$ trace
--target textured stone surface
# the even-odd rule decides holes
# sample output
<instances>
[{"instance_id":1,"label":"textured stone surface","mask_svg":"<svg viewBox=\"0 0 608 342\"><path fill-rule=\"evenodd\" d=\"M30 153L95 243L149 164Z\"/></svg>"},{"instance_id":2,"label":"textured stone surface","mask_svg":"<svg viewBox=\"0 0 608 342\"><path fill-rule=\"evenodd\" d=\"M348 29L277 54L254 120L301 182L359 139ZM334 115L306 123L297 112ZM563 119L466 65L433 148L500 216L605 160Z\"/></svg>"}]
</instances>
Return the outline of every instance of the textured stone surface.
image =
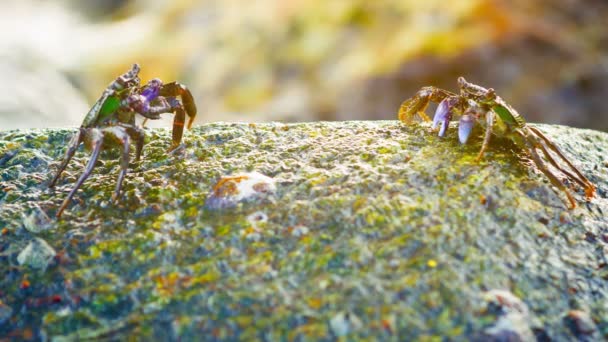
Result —
<instances>
[{"instance_id":1,"label":"textured stone surface","mask_svg":"<svg viewBox=\"0 0 608 342\"><path fill-rule=\"evenodd\" d=\"M598 198L571 211L566 210L565 196L554 189L524 153L505 139L494 139L484 161L474 161L481 144L479 131L465 147L458 144L454 128L444 140L428 132L428 126L406 127L395 121L291 124L207 124L185 134L185 147L172 154L166 154L171 138L168 130L149 130L142 162L132 163L119 204L110 202L119 169L118 148L108 149L59 222L54 220L42 230L24 229L24 218L41 216L39 210L52 217L85 166L90 153L80 149L53 192L46 187L74 130L0 131L0 230L0 272L0 301L11 309L12 319L0 322L0 335L104 338L128 335L163 338L211 336L218 339L247 338L269 339L292 338L331 339L339 335L354 339L449 336L468 340L492 334L549 336L558 339L575 337L563 318L574 309L586 314L601 336L608 337L608 199L608 133L555 126L538 125L598 187ZM264 200L239 203L233 208L211 209L204 206L220 178L253 172L273 178L275 189ZM17 256L35 236L44 239L58 254L44 271L18 265ZM526 319L510 319L504 312L487 307L486 295L494 290L506 291L526 305Z\"/></svg>"}]
</instances>

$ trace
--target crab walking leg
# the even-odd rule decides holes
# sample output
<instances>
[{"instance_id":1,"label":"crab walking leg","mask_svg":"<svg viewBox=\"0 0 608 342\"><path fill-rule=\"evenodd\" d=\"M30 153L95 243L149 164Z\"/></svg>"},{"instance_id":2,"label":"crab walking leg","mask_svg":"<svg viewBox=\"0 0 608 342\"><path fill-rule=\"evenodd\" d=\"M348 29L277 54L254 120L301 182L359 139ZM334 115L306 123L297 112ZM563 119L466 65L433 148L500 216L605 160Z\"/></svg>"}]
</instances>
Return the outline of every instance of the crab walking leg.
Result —
<instances>
[{"instance_id":1,"label":"crab walking leg","mask_svg":"<svg viewBox=\"0 0 608 342\"><path fill-rule=\"evenodd\" d=\"M92 149L93 149L91 157L83 173L77 181L76 184L62 204L56 216L58 218L60 218L63 212L76 192L88 177L92 171L96 162L97 162L102 146L104 138L103 134L100 130L96 129L90 129L89 131L92 137Z\"/></svg>"},{"instance_id":2,"label":"crab walking leg","mask_svg":"<svg viewBox=\"0 0 608 342\"><path fill-rule=\"evenodd\" d=\"M142 153L143 147L145 140L145 135L143 130L137 127L128 128L129 131L132 136L135 136L136 146L136 161L139 161Z\"/></svg>"},{"instance_id":3,"label":"crab walking leg","mask_svg":"<svg viewBox=\"0 0 608 342\"><path fill-rule=\"evenodd\" d=\"M124 128L119 126L115 126L103 130L105 137L109 136L113 137L120 142L122 146L121 157L121 167L118 178L114 194L112 196L112 200L114 203L118 199L122 186L125 177L127 172L129 162L130 140L129 135Z\"/></svg>"},{"instance_id":4,"label":"crab walking leg","mask_svg":"<svg viewBox=\"0 0 608 342\"><path fill-rule=\"evenodd\" d=\"M528 150L533 160L537 166L545 175L550 180L552 184L561 190L565 193L570 203L569 209L574 209L577 205L575 199L565 185L549 170L536 151L536 148L532 144L527 138L525 133L518 131L518 132L523 138L528 148Z\"/></svg>"},{"instance_id":5,"label":"crab walking leg","mask_svg":"<svg viewBox=\"0 0 608 342\"><path fill-rule=\"evenodd\" d=\"M489 145L490 140L495 120L495 113L491 110L486 113L486 130L484 139L481 150L480 151L476 160L479 161L482 159L483 155L487 149Z\"/></svg>"},{"instance_id":6,"label":"crab walking leg","mask_svg":"<svg viewBox=\"0 0 608 342\"><path fill-rule=\"evenodd\" d=\"M139 161L143 148L143 147L145 140L145 134L142 128L132 125L123 124L120 126L125 128L129 134L131 138L135 139L136 145L136 161Z\"/></svg>"},{"instance_id":7,"label":"crab walking leg","mask_svg":"<svg viewBox=\"0 0 608 342\"><path fill-rule=\"evenodd\" d=\"M67 148L65 156L55 176L52 180L49 185L50 188L54 187L61 174L65 169L75 153L75 152L82 141L84 136L82 127L78 133L73 136Z\"/></svg>"},{"instance_id":8,"label":"crab walking leg","mask_svg":"<svg viewBox=\"0 0 608 342\"><path fill-rule=\"evenodd\" d=\"M541 150L546 159L550 162L549 163L561 172L584 188L588 185L586 184L574 175L568 171L559 166L553 157L547 150L544 145L541 141L537 141L536 143L536 147Z\"/></svg>"},{"instance_id":9,"label":"crab walking leg","mask_svg":"<svg viewBox=\"0 0 608 342\"><path fill-rule=\"evenodd\" d=\"M182 139L186 113L184 109L178 106L175 110L175 115L173 124L172 137L172 144L171 149L173 149L179 145Z\"/></svg>"},{"instance_id":10,"label":"crab walking leg","mask_svg":"<svg viewBox=\"0 0 608 342\"><path fill-rule=\"evenodd\" d=\"M562 159L578 177L571 177L579 182L584 183L583 187L585 188L586 197L589 199L595 197L596 186L592 183L566 158L558 147L541 133L537 128L533 127L528 127L533 133L544 141L546 145Z\"/></svg>"},{"instance_id":11,"label":"crab walking leg","mask_svg":"<svg viewBox=\"0 0 608 342\"><path fill-rule=\"evenodd\" d=\"M448 91L433 87L425 87L420 90L411 98L403 102L399 109L398 116L399 120L407 124L411 124L417 114L423 121L431 121L429 117L426 115L425 111L431 101L438 103L448 97L455 97L457 95Z\"/></svg>"}]
</instances>

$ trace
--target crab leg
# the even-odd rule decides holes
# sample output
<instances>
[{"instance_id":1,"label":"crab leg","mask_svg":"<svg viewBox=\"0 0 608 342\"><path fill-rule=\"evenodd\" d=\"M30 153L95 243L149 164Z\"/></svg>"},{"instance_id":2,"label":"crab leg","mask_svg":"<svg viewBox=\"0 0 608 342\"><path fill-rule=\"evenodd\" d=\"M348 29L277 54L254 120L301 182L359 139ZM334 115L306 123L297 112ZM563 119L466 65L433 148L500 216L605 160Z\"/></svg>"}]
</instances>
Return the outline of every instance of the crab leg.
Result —
<instances>
[{"instance_id":1,"label":"crab leg","mask_svg":"<svg viewBox=\"0 0 608 342\"><path fill-rule=\"evenodd\" d=\"M568 171L559 166L553 157L547 150L542 142L538 141L540 142L537 142L537 148L541 150L546 159L548 160L550 164L563 173L568 177L573 180L577 183L582 187L584 188L588 185Z\"/></svg>"},{"instance_id":2,"label":"crab leg","mask_svg":"<svg viewBox=\"0 0 608 342\"><path fill-rule=\"evenodd\" d=\"M411 98L403 102L398 113L399 120L407 124L411 124L417 114L423 121L431 121L429 117L426 115L425 111L430 101L438 103L449 97L456 97L457 95L448 91L434 87L425 87L420 90Z\"/></svg>"},{"instance_id":3,"label":"crab leg","mask_svg":"<svg viewBox=\"0 0 608 342\"><path fill-rule=\"evenodd\" d=\"M132 138L134 138L136 143L136 161L139 161L142 151L145 139L145 134L142 128L132 125L122 124L121 127L124 127Z\"/></svg>"},{"instance_id":4,"label":"crab leg","mask_svg":"<svg viewBox=\"0 0 608 342\"><path fill-rule=\"evenodd\" d=\"M143 147L145 140L145 135L143 130L137 127L132 127L131 129L132 131L131 135L132 134L136 135L136 161L139 161L142 153Z\"/></svg>"},{"instance_id":5,"label":"crab leg","mask_svg":"<svg viewBox=\"0 0 608 342\"><path fill-rule=\"evenodd\" d=\"M172 145L171 149L173 149L179 145L181 141L183 134L183 130L185 119L186 113L184 109L180 107L175 107L175 114L172 133Z\"/></svg>"},{"instance_id":6,"label":"crab leg","mask_svg":"<svg viewBox=\"0 0 608 342\"><path fill-rule=\"evenodd\" d=\"M569 209L574 209L577 205L575 199L567 188L547 167L545 163L540 157L536 150L536 148L530 140L530 137L525 133L518 129L517 132L523 139L533 160L539 169L545 174L552 184L561 190L565 193L570 203Z\"/></svg>"},{"instance_id":7,"label":"crab leg","mask_svg":"<svg viewBox=\"0 0 608 342\"><path fill-rule=\"evenodd\" d=\"M75 153L75 152L82 141L84 136L82 127L78 133L73 136L69 144L64 158L55 176L50 183L49 188L54 187L61 174L65 169L67 165Z\"/></svg>"},{"instance_id":8,"label":"crab leg","mask_svg":"<svg viewBox=\"0 0 608 342\"><path fill-rule=\"evenodd\" d=\"M193 97L190 91L183 85L177 82L174 82L163 85L160 91L160 96L166 96L175 115L173 126L172 141L172 149L178 146L181 142L183 134L183 129L185 122L185 116L188 115L189 119L187 127L190 129L197 112ZM181 96L182 101L181 103L173 97Z\"/></svg>"},{"instance_id":9,"label":"crab leg","mask_svg":"<svg viewBox=\"0 0 608 342\"><path fill-rule=\"evenodd\" d=\"M62 204L58 211L56 215L57 218L60 218L63 212L76 192L83 183L88 177L92 171L100 153L104 137L102 132L97 129L90 129L92 140L91 138L93 149L91 157L85 169L85 170L76 183L76 184Z\"/></svg>"},{"instance_id":10,"label":"crab leg","mask_svg":"<svg viewBox=\"0 0 608 342\"><path fill-rule=\"evenodd\" d=\"M564 170L557 166L555 166L559 169L582 186L583 186L585 190L586 196L589 199L594 197L596 188L594 184L589 181L563 154L558 147L554 144L546 137L537 128L528 126L528 129L534 133L537 136L543 140L545 144L563 160L578 177L575 177Z\"/></svg>"},{"instance_id":11,"label":"crab leg","mask_svg":"<svg viewBox=\"0 0 608 342\"><path fill-rule=\"evenodd\" d=\"M495 120L495 113L491 110L486 113L486 130L484 139L481 150L480 151L477 158L477 161L480 161L489 144L493 127Z\"/></svg>"},{"instance_id":12,"label":"crab leg","mask_svg":"<svg viewBox=\"0 0 608 342\"><path fill-rule=\"evenodd\" d=\"M122 186L123 181L127 172L129 162L130 140L129 135L126 130L122 127L109 127L111 128L104 129L104 133L113 137L119 141L122 146L121 157L121 170L120 170L116 186L115 191L112 197L112 201L114 202L118 199Z\"/></svg>"}]
</instances>

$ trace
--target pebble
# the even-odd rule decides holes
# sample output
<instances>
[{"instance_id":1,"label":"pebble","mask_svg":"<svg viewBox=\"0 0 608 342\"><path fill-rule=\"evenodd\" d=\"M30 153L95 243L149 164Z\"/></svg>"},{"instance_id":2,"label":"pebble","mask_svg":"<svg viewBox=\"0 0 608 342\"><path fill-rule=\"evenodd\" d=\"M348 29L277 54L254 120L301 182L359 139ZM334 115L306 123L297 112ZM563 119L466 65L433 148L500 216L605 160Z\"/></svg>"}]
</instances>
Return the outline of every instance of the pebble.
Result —
<instances>
[{"instance_id":1,"label":"pebble","mask_svg":"<svg viewBox=\"0 0 608 342\"><path fill-rule=\"evenodd\" d=\"M0 324L2 324L9 319L12 315L13 311L11 307L5 304L0 301Z\"/></svg>"},{"instance_id":2,"label":"pebble","mask_svg":"<svg viewBox=\"0 0 608 342\"><path fill-rule=\"evenodd\" d=\"M525 303L520 299L510 292L505 290L491 290L483 294L483 300L487 303L488 311L494 313L499 314L503 313L516 312L524 316L528 316L529 311Z\"/></svg>"},{"instance_id":3,"label":"pebble","mask_svg":"<svg viewBox=\"0 0 608 342\"><path fill-rule=\"evenodd\" d=\"M291 233L292 235L293 236L298 238L308 234L310 230L309 229L309 228L303 225L298 225L294 227Z\"/></svg>"},{"instance_id":4,"label":"pebble","mask_svg":"<svg viewBox=\"0 0 608 342\"><path fill-rule=\"evenodd\" d=\"M580 338L584 336L590 336L594 334L597 330L597 328L591 317L585 312L580 310L570 310L567 314L564 320L566 324L570 329L574 335Z\"/></svg>"},{"instance_id":5,"label":"pebble","mask_svg":"<svg viewBox=\"0 0 608 342\"><path fill-rule=\"evenodd\" d=\"M34 238L19 254L17 258L18 263L23 266L26 265L38 269L45 269L52 260L56 254L55 250L44 240L40 238Z\"/></svg>"},{"instance_id":6,"label":"pebble","mask_svg":"<svg viewBox=\"0 0 608 342\"><path fill-rule=\"evenodd\" d=\"M256 172L222 177L213 188L205 203L205 208L213 210L219 210L236 207L240 203L263 199L276 191L275 181L271 178Z\"/></svg>"},{"instance_id":7,"label":"pebble","mask_svg":"<svg viewBox=\"0 0 608 342\"><path fill-rule=\"evenodd\" d=\"M335 336L340 337L347 335L352 332L358 330L362 327L362 323L358 317L354 314L349 312L338 312L330 321L330 326L332 331Z\"/></svg>"},{"instance_id":8,"label":"pebble","mask_svg":"<svg viewBox=\"0 0 608 342\"><path fill-rule=\"evenodd\" d=\"M48 230L52 227L52 221L47 214L38 207L35 207L28 215L23 217L23 224L24 228L32 233L39 233Z\"/></svg>"},{"instance_id":9,"label":"pebble","mask_svg":"<svg viewBox=\"0 0 608 342\"><path fill-rule=\"evenodd\" d=\"M535 341L535 336L530 326L531 319L527 305L520 299L511 292L504 290L491 290L483 294L483 299L486 304L486 312L497 316L496 320L493 324L486 328L480 336L474 340L484 341L488 340L495 341Z\"/></svg>"}]
</instances>

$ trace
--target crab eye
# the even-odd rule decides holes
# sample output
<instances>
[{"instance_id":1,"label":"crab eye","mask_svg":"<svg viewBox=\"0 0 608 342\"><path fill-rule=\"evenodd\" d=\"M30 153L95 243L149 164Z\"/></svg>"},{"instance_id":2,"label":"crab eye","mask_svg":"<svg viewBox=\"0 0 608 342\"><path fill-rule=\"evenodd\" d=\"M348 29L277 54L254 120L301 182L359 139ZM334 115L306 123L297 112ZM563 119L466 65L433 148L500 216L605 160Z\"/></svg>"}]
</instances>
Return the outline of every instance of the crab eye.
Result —
<instances>
[{"instance_id":1,"label":"crab eye","mask_svg":"<svg viewBox=\"0 0 608 342\"><path fill-rule=\"evenodd\" d=\"M494 89L493 88L489 88L486 93L485 96L487 100L494 100L496 97L496 93Z\"/></svg>"},{"instance_id":2,"label":"crab eye","mask_svg":"<svg viewBox=\"0 0 608 342\"><path fill-rule=\"evenodd\" d=\"M135 77L127 81L126 86L126 87L130 88L131 87L138 86L140 83L140 79L137 77Z\"/></svg>"},{"instance_id":3,"label":"crab eye","mask_svg":"<svg viewBox=\"0 0 608 342\"><path fill-rule=\"evenodd\" d=\"M162 81L160 79L156 78L152 79L148 82L147 87L152 88L160 88L162 85Z\"/></svg>"}]
</instances>

